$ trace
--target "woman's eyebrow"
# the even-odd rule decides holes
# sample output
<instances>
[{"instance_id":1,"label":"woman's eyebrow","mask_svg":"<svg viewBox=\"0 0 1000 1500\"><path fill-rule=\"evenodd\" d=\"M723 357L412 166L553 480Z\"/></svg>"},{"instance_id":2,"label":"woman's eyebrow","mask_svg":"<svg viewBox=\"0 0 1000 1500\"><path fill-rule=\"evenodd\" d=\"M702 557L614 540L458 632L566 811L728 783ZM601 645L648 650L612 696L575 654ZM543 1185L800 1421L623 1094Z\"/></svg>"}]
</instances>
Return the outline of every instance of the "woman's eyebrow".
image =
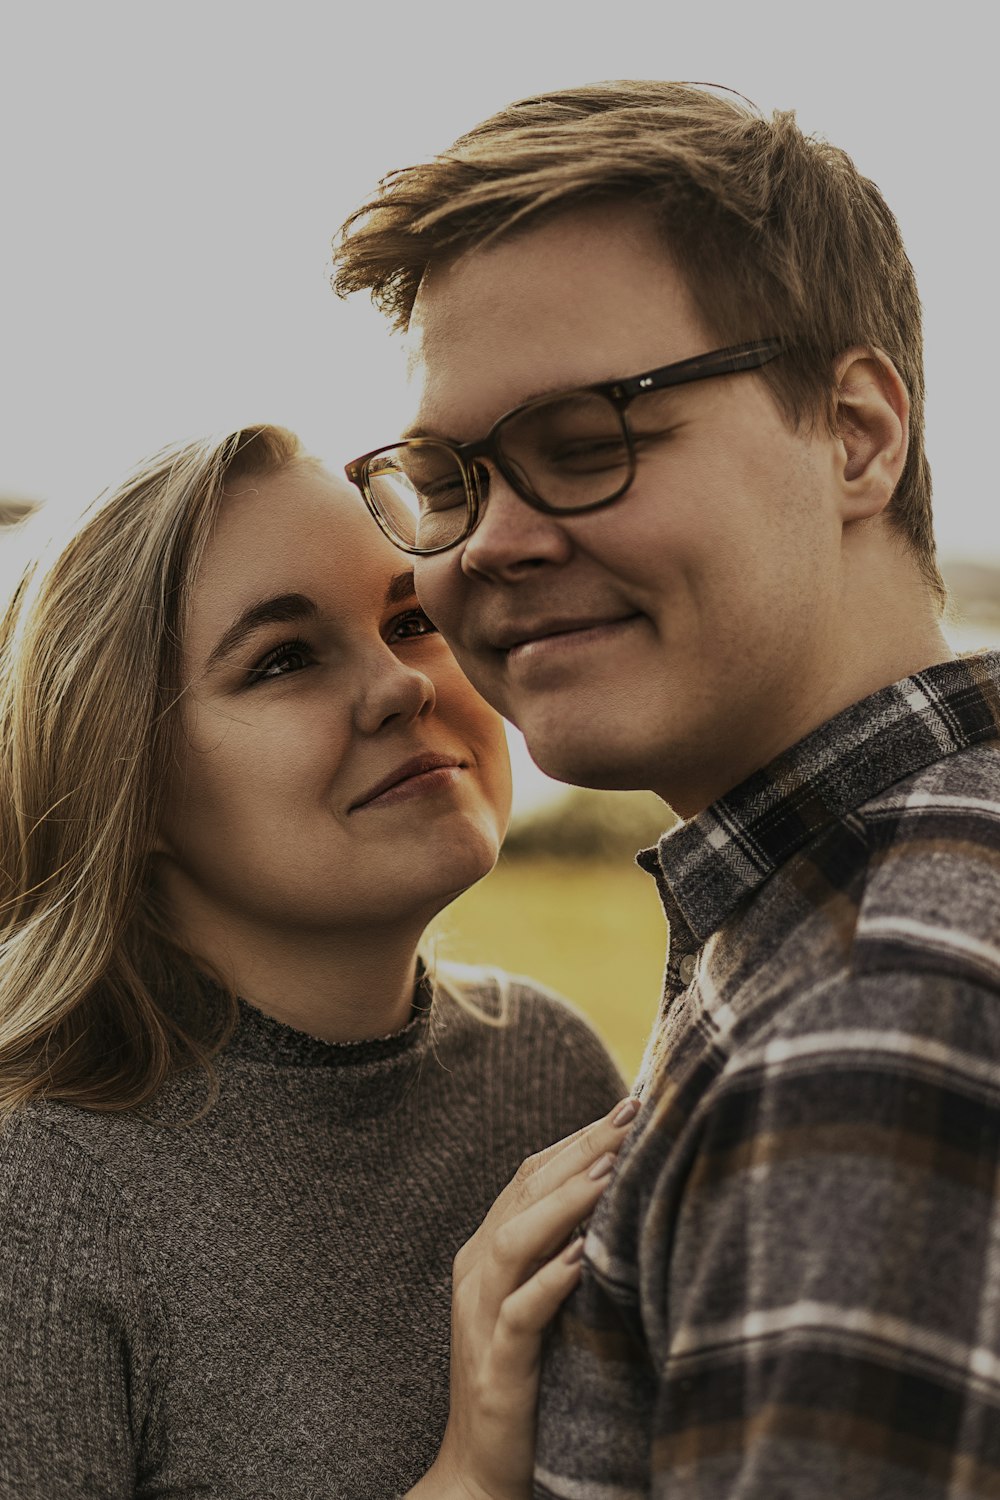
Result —
<instances>
[{"instance_id":1,"label":"woman's eyebrow","mask_svg":"<svg viewBox=\"0 0 1000 1500\"><path fill-rule=\"evenodd\" d=\"M259 601L245 609L225 632L211 652L206 664L206 669L211 669L233 653L252 632L263 625L278 623L292 623L307 619L315 619L319 613L318 604L308 596L298 593L289 593Z\"/></svg>"},{"instance_id":2,"label":"woman's eyebrow","mask_svg":"<svg viewBox=\"0 0 1000 1500\"><path fill-rule=\"evenodd\" d=\"M387 606L406 601L415 596L414 571L410 569L394 575L387 587L383 603Z\"/></svg>"}]
</instances>

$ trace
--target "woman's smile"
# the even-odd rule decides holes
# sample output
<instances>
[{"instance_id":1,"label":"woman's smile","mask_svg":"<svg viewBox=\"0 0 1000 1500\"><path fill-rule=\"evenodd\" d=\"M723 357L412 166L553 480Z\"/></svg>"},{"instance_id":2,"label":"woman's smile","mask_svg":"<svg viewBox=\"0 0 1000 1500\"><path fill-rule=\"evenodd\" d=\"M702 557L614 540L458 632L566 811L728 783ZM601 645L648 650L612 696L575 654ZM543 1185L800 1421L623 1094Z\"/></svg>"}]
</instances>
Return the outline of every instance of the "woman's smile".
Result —
<instances>
[{"instance_id":1,"label":"woman's smile","mask_svg":"<svg viewBox=\"0 0 1000 1500\"><path fill-rule=\"evenodd\" d=\"M408 760L377 782L348 809L349 813L377 806L384 806L432 792L448 790L458 784L461 774L468 767L458 756L430 753L422 753Z\"/></svg>"}]
</instances>

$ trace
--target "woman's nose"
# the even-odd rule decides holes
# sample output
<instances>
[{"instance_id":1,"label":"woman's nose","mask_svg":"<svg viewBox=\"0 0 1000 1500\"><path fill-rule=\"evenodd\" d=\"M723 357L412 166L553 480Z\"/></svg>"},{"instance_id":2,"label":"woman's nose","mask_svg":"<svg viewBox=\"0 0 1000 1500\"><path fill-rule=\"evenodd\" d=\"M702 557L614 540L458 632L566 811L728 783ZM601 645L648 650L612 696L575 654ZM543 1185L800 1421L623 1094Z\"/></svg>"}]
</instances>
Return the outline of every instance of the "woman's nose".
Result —
<instances>
[{"instance_id":1,"label":"woman's nose","mask_svg":"<svg viewBox=\"0 0 1000 1500\"><path fill-rule=\"evenodd\" d=\"M356 726L362 733L374 734L395 719L404 724L431 713L436 703L436 692L431 678L419 670L402 662L390 647L386 646L366 664L364 684L356 702L355 717Z\"/></svg>"}]
</instances>

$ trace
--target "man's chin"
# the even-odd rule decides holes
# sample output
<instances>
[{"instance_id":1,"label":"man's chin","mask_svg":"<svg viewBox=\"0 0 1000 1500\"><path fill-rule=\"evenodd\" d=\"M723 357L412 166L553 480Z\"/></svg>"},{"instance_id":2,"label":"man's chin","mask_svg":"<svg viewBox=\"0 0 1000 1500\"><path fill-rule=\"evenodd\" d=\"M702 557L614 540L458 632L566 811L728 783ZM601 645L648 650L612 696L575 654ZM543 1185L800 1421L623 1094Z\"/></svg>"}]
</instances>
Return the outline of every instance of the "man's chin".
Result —
<instances>
[{"instance_id":1,"label":"man's chin","mask_svg":"<svg viewBox=\"0 0 1000 1500\"><path fill-rule=\"evenodd\" d=\"M530 727L521 726L529 753L537 766L549 777L568 785L601 790L632 791L650 789L649 768L614 746L604 747L592 738L585 744L578 739L570 740L562 735L555 736L533 733Z\"/></svg>"}]
</instances>

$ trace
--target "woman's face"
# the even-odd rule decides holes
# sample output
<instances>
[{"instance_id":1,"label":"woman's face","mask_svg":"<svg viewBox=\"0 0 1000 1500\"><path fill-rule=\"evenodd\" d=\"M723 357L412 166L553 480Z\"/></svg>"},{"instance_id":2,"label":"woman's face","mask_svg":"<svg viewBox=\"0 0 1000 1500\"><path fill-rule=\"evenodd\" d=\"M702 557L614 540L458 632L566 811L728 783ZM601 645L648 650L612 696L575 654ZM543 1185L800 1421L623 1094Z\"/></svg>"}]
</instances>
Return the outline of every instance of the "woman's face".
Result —
<instances>
[{"instance_id":1,"label":"woman's face","mask_svg":"<svg viewBox=\"0 0 1000 1500\"><path fill-rule=\"evenodd\" d=\"M159 846L162 882L171 909L189 929L203 932L242 921L307 933L426 919L493 866L510 811L510 778L502 721L465 680L446 645L417 604L406 559L379 533L351 489L312 464L298 462L271 476L232 481L196 581L182 649L181 735Z\"/></svg>"}]
</instances>

